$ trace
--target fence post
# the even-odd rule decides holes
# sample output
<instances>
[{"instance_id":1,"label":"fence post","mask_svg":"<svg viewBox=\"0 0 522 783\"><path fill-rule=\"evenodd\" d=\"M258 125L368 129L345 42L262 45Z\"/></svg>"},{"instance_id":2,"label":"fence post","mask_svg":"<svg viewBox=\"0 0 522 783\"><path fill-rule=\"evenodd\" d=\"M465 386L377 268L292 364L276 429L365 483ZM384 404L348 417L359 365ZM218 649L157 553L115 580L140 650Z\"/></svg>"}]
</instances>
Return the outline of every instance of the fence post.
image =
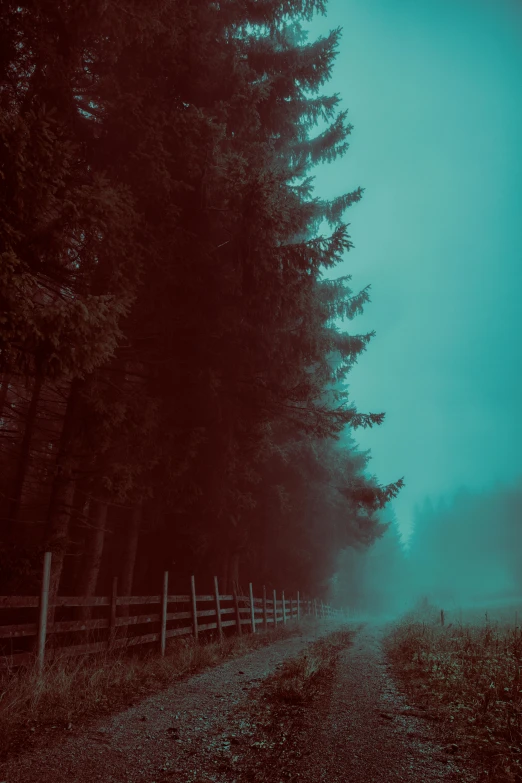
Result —
<instances>
[{"instance_id":1,"label":"fence post","mask_svg":"<svg viewBox=\"0 0 522 783\"><path fill-rule=\"evenodd\" d=\"M110 609L109 632L108 644L109 648L112 648L114 644L116 635L116 623L117 601L117 588L118 578L113 576L112 582L111 597Z\"/></svg>"},{"instance_id":2,"label":"fence post","mask_svg":"<svg viewBox=\"0 0 522 783\"><path fill-rule=\"evenodd\" d=\"M249 583L249 595L250 599L251 619L251 625L252 633L256 632L255 616L254 605L253 590L252 583Z\"/></svg>"},{"instance_id":3,"label":"fence post","mask_svg":"<svg viewBox=\"0 0 522 783\"><path fill-rule=\"evenodd\" d=\"M316 620L318 615L317 610L317 601L315 598L313 602L314 604L314 616Z\"/></svg>"},{"instance_id":4,"label":"fence post","mask_svg":"<svg viewBox=\"0 0 522 783\"><path fill-rule=\"evenodd\" d=\"M220 642L223 640L223 633L221 615L220 603L219 590L218 578L216 575L214 578L214 589L216 612L217 626Z\"/></svg>"},{"instance_id":5,"label":"fence post","mask_svg":"<svg viewBox=\"0 0 522 783\"><path fill-rule=\"evenodd\" d=\"M168 594L168 571L165 571L163 575L163 583L161 607L161 617L160 640L160 650L161 656L165 656L166 644L166 634L167 616Z\"/></svg>"},{"instance_id":6,"label":"fence post","mask_svg":"<svg viewBox=\"0 0 522 783\"><path fill-rule=\"evenodd\" d=\"M283 625L286 625L286 613L285 598L285 594L283 589L282 594L282 609L283 621Z\"/></svg>"},{"instance_id":7,"label":"fence post","mask_svg":"<svg viewBox=\"0 0 522 783\"><path fill-rule=\"evenodd\" d=\"M48 612L50 576L51 568L51 552L45 552L44 558L40 596L39 603L39 611L37 635L37 649L38 671L41 676L44 667Z\"/></svg>"},{"instance_id":8,"label":"fence post","mask_svg":"<svg viewBox=\"0 0 522 783\"><path fill-rule=\"evenodd\" d=\"M297 592L297 620L299 623L300 619L300 594L298 590Z\"/></svg>"},{"instance_id":9,"label":"fence post","mask_svg":"<svg viewBox=\"0 0 522 783\"><path fill-rule=\"evenodd\" d=\"M292 622L294 614L293 603L293 595L291 595L289 599L290 605L290 619Z\"/></svg>"},{"instance_id":10,"label":"fence post","mask_svg":"<svg viewBox=\"0 0 522 783\"><path fill-rule=\"evenodd\" d=\"M277 624L277 606L276 591L274 588L273 593L273 610L274 628L276 628Z\"/></svg>"},{"instance_id":11,"label":"fence post","mask_svg":"<svg viewBox=\"0 0 522 783\"><path fill-rule=\"evenodd\" d=\"M195 577L191 575L191 604L192 608L193 628L194 639L197 641L198 639L198 628L197 609L197 605L195 583Z\"/></svg>"},{"instance_id":12,"label":"fence post","mask_svg":"<svg viewBox=\"0 0 522 783\"><path fill-rule=\"evenodd\" d=\"M263 589L263 619L264 629L266 633L268 630L267 606L266 590L266 586L264 584Z\"/></svg>"},{"instance_id":13,"label":"fence post","mask_svg":"<svg viewBox=\"0 0 522 783\"><path fill-rule=\"evenodd\" d=\"M236 587L234 585L233 591L235 611L237 631L237 634L241 636L242 632L241 623L241 616L237 591Z\"/></svg>"},{"instance_id":14,"label":"fence post","mask_svg":"<svg viewBox=\"0 0 522 783\"><path fill-rule=\"evenodd\" d=\"M445 618L444 614L444 610L442 608L440 611L440 620L441 626L444 626Z\"/></svg>"}]
</instances>

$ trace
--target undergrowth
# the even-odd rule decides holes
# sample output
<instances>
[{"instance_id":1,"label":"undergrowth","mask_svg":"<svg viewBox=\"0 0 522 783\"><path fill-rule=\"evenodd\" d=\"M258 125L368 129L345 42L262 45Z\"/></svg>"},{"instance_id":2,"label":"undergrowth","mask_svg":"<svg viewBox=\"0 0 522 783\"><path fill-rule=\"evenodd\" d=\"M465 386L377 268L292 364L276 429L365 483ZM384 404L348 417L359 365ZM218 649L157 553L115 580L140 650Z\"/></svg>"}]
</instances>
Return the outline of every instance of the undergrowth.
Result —
<instances>
[{"instance_id":1,"label":"undergrowth","mask_svg":"<svg viewBox=\"0 0 522 783\"><path fill-rule=\"evenodd\" d=\"M340 651L349 644L353 636L353 631L339 630L313 643L306 652L283 663L279 669L264 681L264 697L271 702L279 702L289 704L301 704L311 700L315 692L318 679L332 669Z\"/></svg>"},{"instance_id":2,"label":"undergrowth","mask_svg":"<svg viewBox=\"0 0 522 783\"><path fill-rule=\"evenodd\" d=\"M254 690L248 703L238 706L241 730L247 736L246 751L236 756L226 771L230 778L242 783L278 783L284 779L296 779L320 721L319 712L327 708L328 700L327 696L332 686L336 662L341 650L350 644L357 628L336 631L309 645L303 653L283 663Z\"/></svg>"},{"instance_id":3,"label":"undergrowth","mask_svg":"<svg viewBox=\"0 0 522 783\"><path fill-rule=\"evenodd\" d=\"M483 625L454 623L441 627L436 610L427 610L422 613L410 614L394 627L386 640L387 652L396 672L406 686L419 699L437 711L440 717L453 727L454 735L470 748L474 756L480 761L485 777L498 783L502 781L522 782L522 633L519 627L489 622L486 612Z\"/></svg>"},{"instance_id":4,"label":"undergrowth","mask_svg":"<svg viewBox=\"0 0 522 783\"><path fill-rule=\"evenodd\" d=\"M55 658L45 668L43 674L39 676L36 666L11 672L4 672L0 681L0 754L14 750L33 733L52 728L71 729L84 718L110 713L129 705L186 676L215 665L228 658L241 656L248 652L299 632L299 626L293 625L270 632L226 637L221 641L195 642L190 638L173 639L168 643L165 657L150 653L125 656L122 652L77 658Z\"/></svg>"}]
</instances>

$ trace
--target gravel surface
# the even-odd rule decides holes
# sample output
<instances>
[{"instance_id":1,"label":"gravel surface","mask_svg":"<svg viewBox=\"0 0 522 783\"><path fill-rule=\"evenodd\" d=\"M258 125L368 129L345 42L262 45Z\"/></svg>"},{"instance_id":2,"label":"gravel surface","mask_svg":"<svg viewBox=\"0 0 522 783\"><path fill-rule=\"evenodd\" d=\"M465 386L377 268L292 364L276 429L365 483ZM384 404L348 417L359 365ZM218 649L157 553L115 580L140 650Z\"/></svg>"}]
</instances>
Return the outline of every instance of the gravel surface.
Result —
<instances>
[{"instance_id":1,"label":"gravel surface","mask_svg":"<svg viewBox=\"0 0 522 783\"><path fill-rule=\"evenodd\" d=\"M381 647L381 642L385 629L380 626L366 626L356 637L352 646L341 653L335 673L333 686L327 702L317 707L317 730L312 747L308 746L307 764L298 777L300 783L395 783L434 783L440 781L458 781L469 783L477 780L476 774L467 767L467 762L450 738L444 737L434 715L426 711L409 706L395 684Z\"/></svg>"},{"instance_id":2,"label":"gravel surface","mask_svg":"<svg viewBox=\"0 0 522 783\"><path fill-rule=\"evenodd\" d=\"M241 757L250 752L252 725L241 726L240 716L249 693L284 660L301 652L309 643L335 627L324 625L219 665L174 686L117 715L73 735L68 732L62 739L13 759L0 768L0 783L91 783L95 781L137 783L232 783L243 780ZM477 778L450 739L442 737L440 726L428 712L410 707L394 683L381 648L382 626L367 626L360 631L351 646L341 653L331 684L324 698L310 708L299 760L290 775L281 768L281 781L290 779L305 783L434 783L438 781L477 782Z\"/></svg>"},{"instance_id":3,"label":"gravel surface","mask_svg":"<svg viewBox=\"0 0 522 783\"><path fill-rule=\"evenodd\" d=\"M162 783L166 781L180 783L205 783L217 778L222 760L231 756L231 744L227 727L227 716L254 686L287 658L297 655L309 643L330 630L327 623L306 629L300 635L279 641L239 658L231 660L197 675L145 700L138 705L77 733L67 732L59 739L55 737L48 744L9 760L0 767L0 783L92 783L99 780L105 783Z\"/></svg>"}]
</instances>

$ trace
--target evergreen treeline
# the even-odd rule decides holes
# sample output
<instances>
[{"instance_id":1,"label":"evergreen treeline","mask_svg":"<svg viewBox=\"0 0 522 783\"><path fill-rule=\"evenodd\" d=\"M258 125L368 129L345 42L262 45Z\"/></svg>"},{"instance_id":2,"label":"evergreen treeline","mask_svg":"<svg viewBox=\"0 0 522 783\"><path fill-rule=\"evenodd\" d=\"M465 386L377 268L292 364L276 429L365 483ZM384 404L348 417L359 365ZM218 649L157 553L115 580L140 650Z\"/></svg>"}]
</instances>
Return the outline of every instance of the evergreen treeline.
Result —
<instances>
[{"instance_id":1,"label":"evergreen treeline","mask_svg":"<svg viewBox=\"0 0 522 783\"><path fill-rule=\"evenodd\" d=\"M92 0L4 0L0 9L0 513L2 518L1 591L32 591L44 549L53 551L52 589L86 594L106 590L108 576L118 573L120 593L156 589L163 568L181 583L190 574L220 574L224 588L247 577L268 586L317 591L327 584L338 550L353 542L370 543L382 530L376 513L398 491L401 481L383 488L365 474L366 458L349 438L337 443L340 431L380 424L383 414L360 414L347 397L345 377L372 337L338 330L339 319L352 320L368 300L368 289L352 293L349 278L325 279L351 245L344 211L362 197L360 188L326 201L313 193L313 167L344 154L351 128L336 95L322 94L336 54L340 31L309 42L302 24L325 9L325 0Z\"/></svg>"},{"instance_id":2,"label":"evergreen treeline","mask_svg":"<svg viewBox=\"0 0 522 783\"><path fill-rule=\"evenodd\" d=\"M334 603L358 614L394 614L408 609L415 594L411 578L411 563L403 544L393 509L388 507L378 515L386 532L367 547L356 541L338 553L336 572L331 581L330 594Z\"/></svg>"},{"instance_id":3,"label":"evergreen treeline","mask_svg":"<svg viewBox=\"0 0 522 783\"><path fill-rule=\"evenodd\" d=\"M501 485L478 493L462 489L453 495L433 502L428 500L417 511L409 552L411 579L419 594L443 601L449 606L466 601L520 597L522 589L522 527L521 523L522 485L520 481L512 485Z\"/></svg>"}]
</instances>

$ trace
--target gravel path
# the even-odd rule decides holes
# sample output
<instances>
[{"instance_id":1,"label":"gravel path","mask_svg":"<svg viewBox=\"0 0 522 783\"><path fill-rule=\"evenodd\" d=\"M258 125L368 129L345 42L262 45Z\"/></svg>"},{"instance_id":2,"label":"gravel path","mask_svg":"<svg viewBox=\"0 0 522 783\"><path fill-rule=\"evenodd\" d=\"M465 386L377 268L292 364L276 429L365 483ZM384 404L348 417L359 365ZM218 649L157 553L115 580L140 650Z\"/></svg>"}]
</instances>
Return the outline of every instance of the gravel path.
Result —
<instances>
[{"instance_id":1,"label":"gravel path","mask_svg":"<svg viewBox=\"0 0 522 783\"><path fill-rule=\"evenodd\" d=\"M381 647L381 642L385 629L379 626L366 626L355 639L353 645L342 653L338 662L331 697L317 709L318 730L307 755L307 767L301 771L298 779L303 783L401 783L434 783L440 781L470 783L477 780L476 774L466 768L466 763L450 739L443 739L439 726L430 713L410 707L395 685Z\"/></svg>"},{"instance_id":2,"label":"gravel path","mask_svg":"<svg viewBox=\"0 0 522 783\"><path fill-rule=\"evenodd\" d=\"M249 752L252 725L241 723L241 714L249 692L284 660L298 654L312 641L334 628L324 625L227 662L178 684L111 718L73 735L69 733L51 745L30 751L0 767L0 783L117 783L231 783L241 780L241 755ZM381 647L383 627L367 625L340 656L331 689L308 713L308 729L294 738L302 751L300 760L290 776L281 769L281 780L289 778L303 783L422 783L450 782L475 783L478 777L467 770L457 748L442 739L439 726L427 712L411 708L393 681ZM278 770L274 769L275 779L279 780Z\"/></svg>"},{"instance_id":3,"label":"gravel path","mask_svg":"<svg viewBox=\"0 0 522 783\"><path fill-rule=\"evenodd\" d=\"M220 760L230 756L231 740L227 731L227 716L254 686L287 658L297 655L306 645L330 629L325 622L316 628L310 627L300 635L286 639L215 667L178 684L109 719L105 718L90 728L67 734L49 744L10 760L0 767L0 783L92 783L99 780L105 783L186 783L211 781L215 776L208 777L214 770L219 776Z\"/></svg>"}]
</instances>

